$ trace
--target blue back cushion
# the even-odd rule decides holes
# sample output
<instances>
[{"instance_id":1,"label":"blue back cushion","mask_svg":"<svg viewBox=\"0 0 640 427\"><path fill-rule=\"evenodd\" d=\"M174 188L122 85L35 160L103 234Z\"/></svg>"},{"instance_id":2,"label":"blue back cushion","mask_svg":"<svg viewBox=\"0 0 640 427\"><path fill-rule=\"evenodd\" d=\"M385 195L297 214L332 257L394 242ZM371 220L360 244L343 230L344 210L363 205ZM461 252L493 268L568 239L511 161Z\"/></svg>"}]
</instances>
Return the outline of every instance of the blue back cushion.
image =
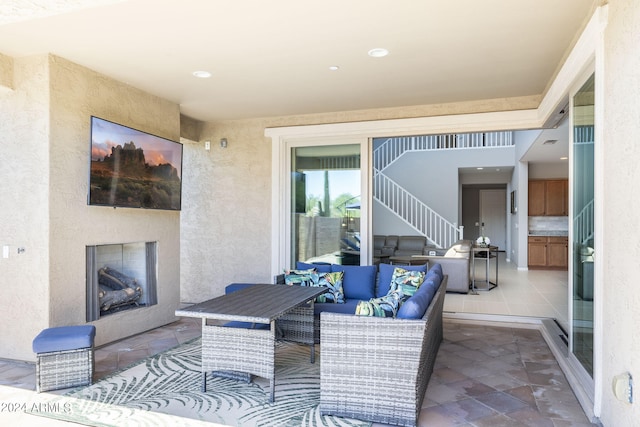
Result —
<instances>
[{"instance_id":1,"label":"blue back cushion","mask_svg":"<svg viewBox=\"0 0 640 427\"><path fill-rule=\"evenodd\" d=\"M389 291L393 274L396 267L400 267L406 270L412 271L416 271L427 272L427 264L419 265L393 265L381 263L379 267L378 287L376 293L376 297L381 297L387 295Z\"/></svg>"},{"instance_id":2,"label":"blue back cushion","mask_svg":"<svg viewBox=\"0 0 640 427\"><path fill-rule=\"evenodd\" d=\"M441 264L437 263L435 264L433 264L429 269L427 273L427 275L431 274L435 274L438 275L441 281L444 276Z\"/></svg>"},{"instance_id":3,"label":"blue back cushion","mask_svg":"<svg viewBox=\"0 0 640 427\"><path fill-rule=\"evenodd\" d=\"M415 294L403 303L398 310L396 317L404 319L421 319L426 311L434 296L436 291L439 286L440 281L432 279L425 280Z\"/></svg>"},{"instance_id":4,"label":"blue back cushion","mask_svg":"<svg viewBox=\"0 0 640 427\"><path fill-rule=\"evenodd\" d=\"M296 270L306 270L315 268L319 273L327 273L332 272L331 265L332 264L318 263L320 264L310 263L306 263L298 261L297 263L296 261Z\"/></svg>"},{"instance_id":5,"label":"blue back cushion","mask_svg":"<svg viewBox=\"0 0 640 427\"><path fill-rule=\"evenodd\" d=\"M255 285L255 283L231 283L225 287L225 294L227 294L249 287Z\"/></svg>"},{"instance_id":6,"label":"blue back cushion","mask_svg":"<svg viewBox=\"0 0 640 427\"><path fill-rule=\"evenodd\" d=\"M351 299L366 300L375 297L375 289L377 268L374 265L370 266L347 266L334 264L331 266L333 272L344 271L343 284L343 288L345 299ZM389 281L392 279L389 276Z\"/></svg>"}]
</instances>

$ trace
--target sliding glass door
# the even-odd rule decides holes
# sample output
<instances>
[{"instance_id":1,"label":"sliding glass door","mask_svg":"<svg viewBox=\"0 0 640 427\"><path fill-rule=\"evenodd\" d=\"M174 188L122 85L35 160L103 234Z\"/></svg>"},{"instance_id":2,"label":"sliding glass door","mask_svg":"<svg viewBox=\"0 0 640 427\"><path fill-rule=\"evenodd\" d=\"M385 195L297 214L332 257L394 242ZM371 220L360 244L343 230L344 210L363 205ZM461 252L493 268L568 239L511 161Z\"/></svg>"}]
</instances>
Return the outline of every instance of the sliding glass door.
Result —
<instances>
[{"instance_id":1,"label":"sliding glass door","mask_svg":"<svg viewBox=\"0 0 640 427\"><path fill-rule=\"evenodd\" d=\"M309 146L291 148L291 225L291 266L295 266L297 261L360 265L361 231L361 163L360 144Z\"/></svg>"},{"instance_id":2,"label":"sliding glass door","mask_svg":"<svg viewBox=\"0 0 640 427\"><path fill-rule=\"evenodd\" d=\"M573 247L572 271L573 293L571 349L573 354L589 375L593 378L594 336L594 260L597 255L594 250L596 236L595 227L594 192L594 107L595 103L594 82L593 74L573 97L572 109L573 115L573 139L572 154L573 178L572 185L573 231L572 243Z\"/></svg>"}]
</instances>

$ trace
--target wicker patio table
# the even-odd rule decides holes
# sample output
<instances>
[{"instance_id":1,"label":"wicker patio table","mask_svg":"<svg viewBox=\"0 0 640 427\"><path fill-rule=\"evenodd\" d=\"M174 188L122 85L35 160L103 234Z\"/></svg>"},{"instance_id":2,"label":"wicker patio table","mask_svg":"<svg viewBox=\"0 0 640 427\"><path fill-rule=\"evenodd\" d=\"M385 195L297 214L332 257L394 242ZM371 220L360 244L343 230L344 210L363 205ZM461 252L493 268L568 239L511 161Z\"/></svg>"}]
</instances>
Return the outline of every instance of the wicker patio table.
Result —
<instances>
[{"instance_id":1,"label":"wicker patio table","mask_svg":"<svg viewBox=\"0 0 640 427\"><path fill-rule=\"evenodd\" d=\"M275 384L275 361L276 319L307 303L313 305L313 299L326 291L327 287L311 287L265 284L256 285L184 308L175 311L176 316L202 318L202 390L206 393L206 373L213 371L228 371L245 373L269 379L270 383L270 402L274 402ZM216 320L232 322L243 322L237 327L220 324L211 324L210 320ZM310 349L314 353L313 341ZM313 316L313 306L309 314Z\"/></svg>"}]
</instances>

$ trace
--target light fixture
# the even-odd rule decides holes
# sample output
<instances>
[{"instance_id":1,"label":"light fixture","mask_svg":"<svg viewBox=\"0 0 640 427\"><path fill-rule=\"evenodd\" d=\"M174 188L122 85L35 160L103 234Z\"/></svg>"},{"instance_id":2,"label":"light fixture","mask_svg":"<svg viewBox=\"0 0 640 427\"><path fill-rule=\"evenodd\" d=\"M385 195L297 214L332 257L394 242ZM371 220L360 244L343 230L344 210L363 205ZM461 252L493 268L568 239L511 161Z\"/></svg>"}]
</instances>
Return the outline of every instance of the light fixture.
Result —
<instances>
[{"instance_id":1,"label":"light fixture","mask_svg":"<svg viewBox=\"0 0 640 427\"><path fill-rule=\"evenodd\" d=\"M222 138L221 140L220 138L220 147L223 148L227 148L228 142L226 138Z\"/></svg>"},{"instance_id":2,"label":"light fixture","mask_svg":"<svg viewBox=\"0 0 640 427\"><path fill-rule=\"evenodd\" d=\"M334 71L335 71L339 70L339 66L333 65L334 66L330 66L329 69L329 70Z\"/></svg>"},{"instance_id":3,"label":"light fixture","mask_svg":"<svg viewBox=\"0 0 640 427\"><path fill-rule=\"evenodd\" d=\"M561 159L559 160L568 160L568 157L564 156L559 158Z\"/></svg>"},{"instance_id":4,"label":"light fixture","mask_svg":"<svg viewBox=\"0 0 640 427\"><path fill-rule=\"evenodd\" d=\"M375 48L368 51L368 55L372 57L376 57L377 58L386 56L390 53L389 52L387 49L381 48Z\"/></svg>"},{"instance_id":5,"label":"light fixture","mask_svg":"<svg viewBox=\"0 0 640 427\"><path fill-rule=\"evenodd\" d=\"M198 78L207 78L211 77L212 74L211 73L207 71L199 70L200 71L195 71L191 74L194 74L192 75Z\"/></svg>"},{"instance_id":6,"label":"light fixture","mask_svg":"<svg viewBox=\"0 0 640 427\"><path fill-rule=\"evenodd\" d=\"M475 169L479 170L483 170L485 168L481 167L478 167Z\"/></svg>"}]
</instances>

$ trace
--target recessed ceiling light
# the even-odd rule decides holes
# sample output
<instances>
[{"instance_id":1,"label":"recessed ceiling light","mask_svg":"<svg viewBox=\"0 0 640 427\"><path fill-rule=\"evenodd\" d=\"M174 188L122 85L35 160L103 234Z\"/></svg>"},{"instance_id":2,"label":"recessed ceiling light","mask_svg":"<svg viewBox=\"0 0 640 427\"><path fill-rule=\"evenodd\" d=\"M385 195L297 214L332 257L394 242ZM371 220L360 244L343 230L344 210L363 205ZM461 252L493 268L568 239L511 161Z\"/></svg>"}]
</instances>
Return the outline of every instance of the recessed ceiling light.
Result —
<instances>
[{"instance_id":1,"label":"recessed ceiling light","mask_svg":"<svg viewBox=\"0 0 640 427\"><path fill-rule=\"evenodd\" d=\"M375 49L371 49L368 53L369 56L374 57L383 57L388 55L389 53L390 52L386 49L382 48L373 48Z\"/></svg>"},{"instance_id":2,"label":"recessed ceiling light","mask_svg":"<svg viewBox=\"0 0 640 427\"><path fill-rule=\"evenodd\" d=\"M335 66L331 66L330 65L329 70L334 71L335 71L339 70L339 66L337 66L333 65Z\"/></svg>"},{"instance_id":3,"label":"recessed ceiling light","mask_svg":"<svg viewBox=\"0 0 640 427\"><path fill-rule=\"evenodd\" d=\"M559 159L561 160L568 160L568 157L564 156Z\"/></svg>"},{"instance_id":4,"label":"recessed ceiling light","mask_svg":"<svg viewBox=\"0 0 640 427\"><path fill-rule=\"evenodd\" d=\"M211 77L212 74L210 72L206 71L195 71L192 73L195 77L202 78L207 78Z\"/></svg>"},{"instance_id":5,"label":"recessed ceiling light","mask_svg":"<svg viewBox=\"0 0 640 427\"><path fill-rule=\"evenodd\" d=\"M475 169L479 170L483 170L485 168L481 167L478 167Z\"/></svg>"}]
</instances>

